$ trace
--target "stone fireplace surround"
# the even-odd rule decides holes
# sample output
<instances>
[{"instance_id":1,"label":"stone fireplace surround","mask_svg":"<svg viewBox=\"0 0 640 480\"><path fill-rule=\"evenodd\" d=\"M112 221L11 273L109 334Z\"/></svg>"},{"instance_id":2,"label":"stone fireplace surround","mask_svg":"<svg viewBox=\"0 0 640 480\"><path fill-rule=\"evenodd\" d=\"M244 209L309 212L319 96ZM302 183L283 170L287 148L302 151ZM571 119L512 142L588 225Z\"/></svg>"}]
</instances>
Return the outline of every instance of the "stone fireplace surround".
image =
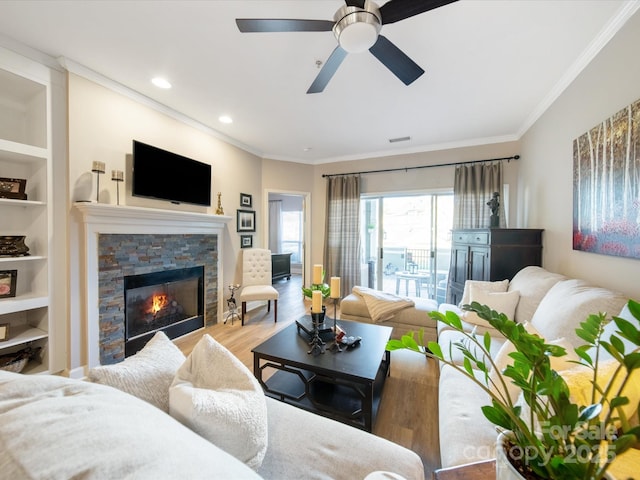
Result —
<instances>
[{"instance_id":1,"label":"stone fireplace surround","mask_svg":"<svg viewBox=\"0 0 640 480\"><path fill-rule=\"evenodd\" d=\"M206 304L216 312L207 311L206 323L216 323L222 316L223 296L222 279L222 234L226 225L232 217L189 212L89 203L76 203L75 207L82 217L84 244L84 268L86 291L85 301L87 369L105 363L114 363L123 358L124 336L121 326L114 319L121 316L117 310L125 308L113 297L117 297L103 280L111 277L114 255L103 256L102 244L111 245L113 241L138 242L148 243L149 248L144 252L158 252L150 264L148 255L142 254L144 262L137 266L127 264L131 258L136 259L137 255L122 255L126 268L136 273L144 273L174 268L174 264L187 265L209 263L209 273L215 272L215 279L208 275L205 281ZM165 250L160 243L153 241L155 236L163 242L174 243L172 247ZM182 245L178 250L174 245ZM190 249L191 253L184 255Z\"/></svg>"}]
</instances>

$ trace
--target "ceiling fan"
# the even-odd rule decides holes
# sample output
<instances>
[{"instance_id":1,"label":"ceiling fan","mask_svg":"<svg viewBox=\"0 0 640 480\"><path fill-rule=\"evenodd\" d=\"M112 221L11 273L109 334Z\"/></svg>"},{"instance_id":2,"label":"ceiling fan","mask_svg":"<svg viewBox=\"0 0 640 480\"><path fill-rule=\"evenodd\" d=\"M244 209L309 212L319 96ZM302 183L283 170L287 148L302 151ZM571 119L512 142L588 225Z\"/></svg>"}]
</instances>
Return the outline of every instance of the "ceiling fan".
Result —
<instances>
[{"instance_id":1,"label":"ceiling fan","mask_svg":"<svg viewBox=\"0 0 640 480\"><path fill-rule=\"evenodd\" d=\"M390 0L380 7L371 0L345 0L345 4L334 15L334 20L284 19L235 19L239 30L244 33L267 32L309 32L332 31L339 43L322 67L307 93L317 93L322 92L348 53L357 53L368 50L406 85L410 84L423 74L424 70L385 37L379 33L383 25L396 22L457 1L458 0Z\"/></svg>"}]
</instances>

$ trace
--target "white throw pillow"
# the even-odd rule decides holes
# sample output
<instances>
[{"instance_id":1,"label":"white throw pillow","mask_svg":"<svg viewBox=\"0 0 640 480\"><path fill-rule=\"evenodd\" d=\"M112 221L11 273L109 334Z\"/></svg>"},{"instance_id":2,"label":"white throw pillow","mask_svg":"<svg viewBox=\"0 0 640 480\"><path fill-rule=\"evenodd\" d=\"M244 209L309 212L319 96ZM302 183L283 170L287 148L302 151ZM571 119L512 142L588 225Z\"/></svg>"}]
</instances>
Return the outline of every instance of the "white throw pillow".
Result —
<instances>
[{"instance_id":1,"label":"white throw pillow","mask_svg":"<svg viewBox=\"0 0 640 480\"><path fill-rule=\"evenodd\" d=\"M506 392L514 403L521 391L520 387L513 384L511 378L505 377L506 390L499 381L499 377L498 372L502 373L507 366L513 363L513 359L508 355L516 350L513 344L509 341L506 341L496 355L494 359L495 368L491 369L489 376L490 383L489 388L494 393ZM545 342L549 344L562 347L566 350L566 355L559 357L550 356L550 365L552 369L558 372L571 368L579 358L575 352L573 347L565 338L561 338ZM526 331L531 334L540 336L539 332L529 323L522 324Z\"/></svg>"},{"instance_id":2,"label":"white throw pillow","mask_svg":"<svg viewBox=\"0 0 640 480\"><path fill-rule=\"evenodd\" d=\"M89 379L94 382L111 386L133 395L154 405L165 412L169 412L169 388L178 369L185 361L185 357L178 347L162 332L157 332L140 351L117 364L95 367L89 370Z\"/></svg>"},{"instance_id":3,"label":"white throw pillow","mask_svg":"<svg viewBox=\"0 0 640 480\"><path fill-rule=\"evenodd\" d=\"M459 306L471 303L471 297L470 290L472 286L474 286L486 292L491 293L495 293L506 292L510 281L506 279L502 281L497 281L491 282L487 281L467 280L466 279L462 299L459 304Z\"/></svg>"},{"instance_id":4,"label":"white throw pillow","mask_svg":"<svg viewBox=\"0 0 640 480\"><path fill-rule=\"evenodd\" d=\"M251 372L230 352L206 333L195 347L176 375L170 390L170 415L197 433L254 469L258 469L262 463L267 447L267 414L265 397L262 388Z\"/></svg>"},{"instance_id":5,"label":"white throw pillow","mask_svg":"<svg viewBox=\"0 0 640 480\"><path fill-rule=\"evenodd\" d=\"M502 292L490 292L485 290L482 286L475 284L470 284L470 297L469 302L476 302L488 306L499 313L504 313L509 319L513 319L520 296L518 291ZM462 318L466 322L481 326L487 326L487 321L479 317L475 312L465 311Z\"/></svg>"}]
</instances>

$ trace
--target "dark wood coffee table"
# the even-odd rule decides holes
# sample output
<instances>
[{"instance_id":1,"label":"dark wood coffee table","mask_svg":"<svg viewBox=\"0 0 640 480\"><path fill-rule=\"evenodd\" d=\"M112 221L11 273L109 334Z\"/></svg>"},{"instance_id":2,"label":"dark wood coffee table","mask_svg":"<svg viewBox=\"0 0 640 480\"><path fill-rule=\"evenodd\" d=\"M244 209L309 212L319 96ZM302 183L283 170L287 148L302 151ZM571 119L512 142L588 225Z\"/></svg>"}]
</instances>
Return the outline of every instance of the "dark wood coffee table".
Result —
<instances>
[{"instance_id":1,"label":"dark wood coffee table","mask_svg":"<svg viewBox=\"0 0 640 480\"><path fill-rule=\"evenodd\" d=\"M310 411L371 432L379 404L382 390L390 365L390 354L385 348L392 331L390 327L341 320L337 323L344 328L349 336L360 336L362 340L358 346L337 352L327 350L322 354L309 353L309 336L294 323L254 348L254 374L268 396ZM330 333L322 335L329 347ZM274 371L270 377L264 373L267 369Z\"/></svg>"}]
</instances>

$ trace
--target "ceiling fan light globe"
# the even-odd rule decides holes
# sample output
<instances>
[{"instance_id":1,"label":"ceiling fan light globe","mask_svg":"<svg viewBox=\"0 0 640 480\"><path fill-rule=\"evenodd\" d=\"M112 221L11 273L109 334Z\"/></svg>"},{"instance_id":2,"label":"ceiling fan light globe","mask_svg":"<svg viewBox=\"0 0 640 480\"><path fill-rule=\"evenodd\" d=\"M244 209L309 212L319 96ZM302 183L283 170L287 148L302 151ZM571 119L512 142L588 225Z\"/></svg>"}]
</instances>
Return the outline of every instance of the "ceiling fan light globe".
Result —
<instances>
[{"instance_id":1,"label":"ceiling fan light globe","mask_svg":"<svg viewBox=\"0 0 640 480\"><path fill-rule=\"evenodd\" d=\"M349 53L358 53L366 51L374 45L378 36L378 29L376 29L374 25L367 23L353 23L344 28L341 32L338 41L341 47Z\"/></svg>"},{"instance_id":2,"label":"ceiling fan light globe","mask_svg":"<svg viewBox=\"0 0 640 480\"><path fill-rule=\"evenodd\" d=\"M379 9L375 3L367 0L364 5L364 9L354 6L345 5L338 10L334 15L335 24L333 28L333 32L341 48L350 53L357 53L365 51L372 47L376 43L381 27L381 20Z\"/></svg>"}]
</instances>

